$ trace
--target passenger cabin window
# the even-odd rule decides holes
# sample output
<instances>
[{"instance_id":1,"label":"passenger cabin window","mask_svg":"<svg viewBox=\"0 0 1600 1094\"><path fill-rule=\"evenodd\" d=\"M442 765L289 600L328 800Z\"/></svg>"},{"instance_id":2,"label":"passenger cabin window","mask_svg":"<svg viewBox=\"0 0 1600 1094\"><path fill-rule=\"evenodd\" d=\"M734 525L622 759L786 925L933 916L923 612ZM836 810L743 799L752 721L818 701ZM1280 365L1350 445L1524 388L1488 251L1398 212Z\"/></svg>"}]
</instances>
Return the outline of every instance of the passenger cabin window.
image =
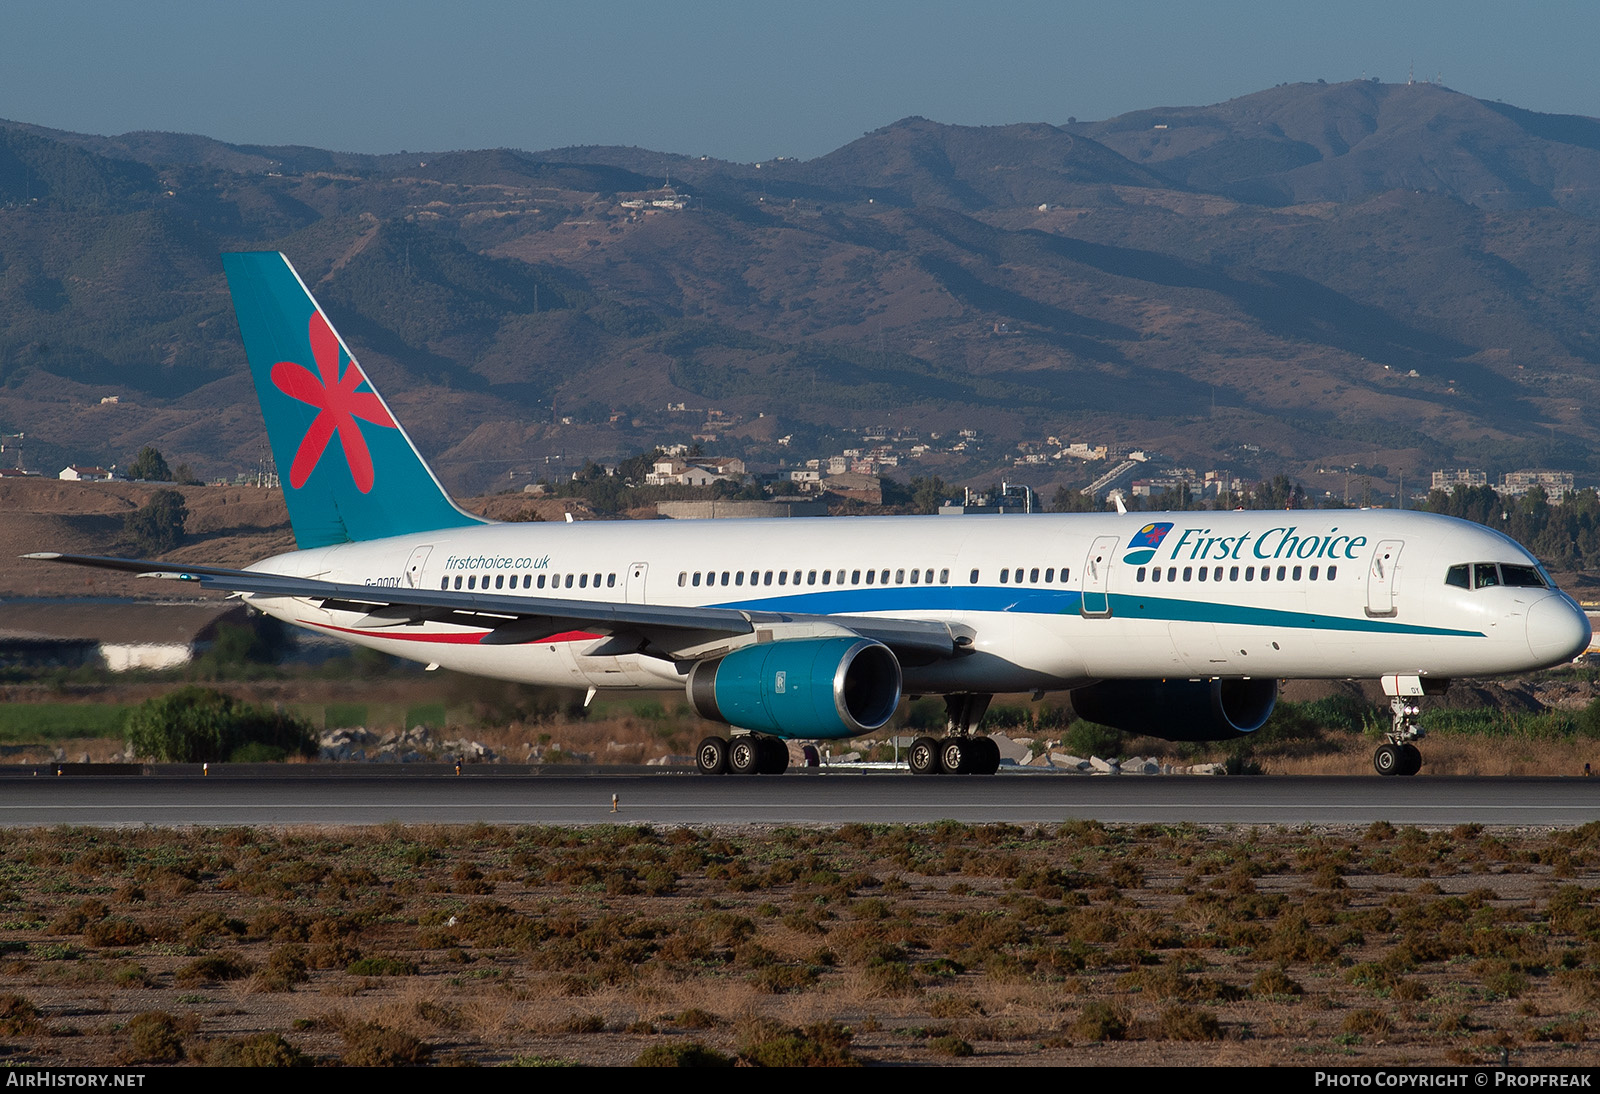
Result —
<instances>
[{"instance_id":1,"label":"passenger cabin window","mask_svg":"<svg viewBox=\"0 0 1600 1094\"><path fill-rule=\"evenodd\" d=\"M980 579L980 571L977 569L972 569L970 575L970 584L977 584Z\"/></svg>"}]
</instances>

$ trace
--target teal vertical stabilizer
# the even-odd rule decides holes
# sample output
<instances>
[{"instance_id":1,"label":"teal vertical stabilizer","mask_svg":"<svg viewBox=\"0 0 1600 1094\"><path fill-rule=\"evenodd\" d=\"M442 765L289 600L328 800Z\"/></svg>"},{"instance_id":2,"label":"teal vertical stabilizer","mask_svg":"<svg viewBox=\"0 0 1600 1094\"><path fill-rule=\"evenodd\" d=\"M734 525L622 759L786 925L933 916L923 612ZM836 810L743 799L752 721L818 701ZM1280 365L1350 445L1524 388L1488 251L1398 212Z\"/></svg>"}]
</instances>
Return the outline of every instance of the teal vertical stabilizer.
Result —
<instances>
[{"instance_id":1,"label":"teal vertical stabilizer","mask_svg":"<svg viewBox=\"0 0 1600 1094\"><path fill-rule=\"evenodd\" d=\"M285 257L276 251L223 254L223 263L297 544L302 549L488 523L460 509L448 496Z\"/></svg>"}]
</instances>

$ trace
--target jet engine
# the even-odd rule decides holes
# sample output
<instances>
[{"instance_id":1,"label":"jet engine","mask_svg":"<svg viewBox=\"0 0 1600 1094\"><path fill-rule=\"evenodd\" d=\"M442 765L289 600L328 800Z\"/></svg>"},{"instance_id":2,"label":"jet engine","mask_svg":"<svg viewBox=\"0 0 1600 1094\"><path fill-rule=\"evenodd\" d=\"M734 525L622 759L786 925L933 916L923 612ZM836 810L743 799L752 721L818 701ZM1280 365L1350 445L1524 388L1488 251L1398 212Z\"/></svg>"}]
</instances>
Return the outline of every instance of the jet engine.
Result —
<instances>
[{"instance_id":1,"label":"jet engine","mask_svg":"<svg viewBox=\"0 0 1600 1094\"><path fill-rule=\"evenodd\" d=\"M888 721L898 705L902 681L900 667L893 653L883 644L853 635L819 638L781 640L742 647L723 656L695 663L689 674L685 690L692 705L705 718L784 738L845 738L878 729Z\"/></svg>"},{"instance_id":2,"label":"jet engine","mask_svg":"<svg viewBox=\"0 0 1600 1094\"><path fill-rule=\"evenodd\" d=\"M1228 739L1249 734L1263 725L1275 707L1279 687L1275 679L1217 679L1209 680L1108 680L1072 691L1072 705L1080 717L1119 729L1175 741L1204 741Z\"/></svg>"}]
</instances>

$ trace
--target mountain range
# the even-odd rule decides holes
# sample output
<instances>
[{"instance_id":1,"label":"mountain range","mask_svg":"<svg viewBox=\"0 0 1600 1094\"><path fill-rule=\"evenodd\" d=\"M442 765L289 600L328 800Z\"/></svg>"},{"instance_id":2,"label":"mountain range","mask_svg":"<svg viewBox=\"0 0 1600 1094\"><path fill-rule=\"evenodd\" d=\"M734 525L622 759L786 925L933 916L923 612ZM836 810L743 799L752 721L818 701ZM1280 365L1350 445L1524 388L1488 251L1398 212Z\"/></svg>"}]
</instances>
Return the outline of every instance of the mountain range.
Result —
<instances>
[{"instance_id":1,"label":"mountain range","mask_svg":"<svg viewBox=\"0 0 1600 1094\"><path fill-rule=\"evenodd\" d=\"M451 488L474 493L703 434L718 451L766 464L840 451L873 425L908 437L976 433L965 453L929 456L928 471L977 482L1007 475L1042 488L1092 477L1072 460L1011 468L1018 442L1066 439L1148 448L1170 462L1331 483L1345 469L1415 487L1434 466L1555 467L1599 477L1600 120L1525 111L1432 84L1292 83L1212 106L1149 109L1102 121L967 128L907 117L813 160L744 164L616 146L353 155L308 148L242 146L181 134L83 135L0 121L0 434L23 433L23 461L50 473L67 463L124 463L145 443L209 478L256 468L266 451L217 255L229 249L283 249Z\"/></svg>"}]
</instances>

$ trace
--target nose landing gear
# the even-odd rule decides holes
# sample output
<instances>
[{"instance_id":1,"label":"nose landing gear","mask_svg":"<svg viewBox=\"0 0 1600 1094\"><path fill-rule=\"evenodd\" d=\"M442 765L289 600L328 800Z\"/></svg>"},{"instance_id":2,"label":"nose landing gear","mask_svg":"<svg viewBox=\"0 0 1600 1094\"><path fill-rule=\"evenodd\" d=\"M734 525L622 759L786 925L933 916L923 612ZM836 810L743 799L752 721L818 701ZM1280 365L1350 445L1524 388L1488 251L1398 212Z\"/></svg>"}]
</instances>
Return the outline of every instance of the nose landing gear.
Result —
<instances>
[{"instance_id":1,"label":"nose landing gear","mask_svg":"<svg viewBox=\"0 0 1600 1094\"><path fill-rule=\"evenodd\" d=\"M1413 742L1426 734L1419 722L1420 708L1415 701L1424 695L1442 694L1449 684L1448 680L1429 677L1396 675L1382 677L1383 687L1391 702L1392 723L1383 743L1374 753L1373 766L1380 776L1413 776L1419 772L1423 764L1421 752Z\"/></svg>"}]
</instances>

